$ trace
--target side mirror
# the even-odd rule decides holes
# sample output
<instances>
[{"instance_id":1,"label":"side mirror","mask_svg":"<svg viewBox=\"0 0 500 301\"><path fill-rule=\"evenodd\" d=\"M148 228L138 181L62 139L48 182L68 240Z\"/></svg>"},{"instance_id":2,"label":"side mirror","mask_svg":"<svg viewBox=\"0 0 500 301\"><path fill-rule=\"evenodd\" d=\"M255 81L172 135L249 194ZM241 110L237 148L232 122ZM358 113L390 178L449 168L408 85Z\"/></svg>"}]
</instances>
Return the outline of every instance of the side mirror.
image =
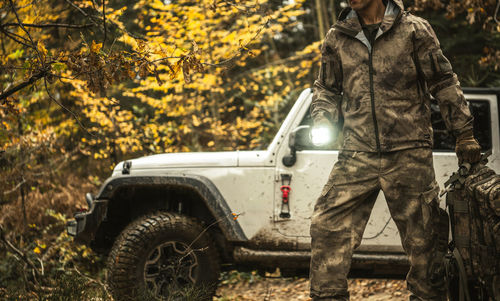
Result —
<instances>
[{"instance_id":1,"label":"side mirror","mask_svg":"<svg viewBox=\"0 0 500 301\"><path fill-rule=\"evenodd\" d=\"M289 134L289 142L290 154L286 155L282 158L282 161L285 166L289 167L294 165L296 161L296 151L299 150L299 151L307 148L307 146L311 145L310 136L310 131L311 127L308 125L304 125L296 128Z\"/></svg>"}]
</instances>

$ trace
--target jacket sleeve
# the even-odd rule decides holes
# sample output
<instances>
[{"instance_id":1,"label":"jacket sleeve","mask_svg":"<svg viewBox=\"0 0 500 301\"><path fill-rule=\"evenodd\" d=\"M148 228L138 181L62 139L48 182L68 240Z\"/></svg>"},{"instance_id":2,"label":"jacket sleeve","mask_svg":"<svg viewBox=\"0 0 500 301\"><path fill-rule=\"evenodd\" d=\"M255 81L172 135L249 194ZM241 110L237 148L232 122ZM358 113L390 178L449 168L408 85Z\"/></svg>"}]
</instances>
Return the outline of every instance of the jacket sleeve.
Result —
<instances>
[{"instance_id":1,"label":"jacket sleeve","mask_svg":"<svg viewBox=\"0 0 500 301\"><path fill-rule=\"evenodd\" d=\"M417 61L417 66L427 85L429 92L437 99L440 109L441 114L448 130L456 137L467 131L472 131L473 123L473 119L464 96L457 77L453 71L450 63L441 50L439 42L430 24L425 20L419 18L419 22L416 23L415 34L415 54Z\"/></svg>"},{"instance_id":2,"label":"jacket sleeve","mask_svg":"<svg viewBox=\"0 0 500 301\"><path fill-rule=\"evenodd\" d=\"M340 62L334 52L331 41L333 35L334 29L329 30L321 47L321 64L318 78L315 80L313 88L313 97L310 110L315 124L325 119L329 120L329 121L334 124L339 122L342 86L341 80L342 74Z\"/></svg>"}]
</instances>

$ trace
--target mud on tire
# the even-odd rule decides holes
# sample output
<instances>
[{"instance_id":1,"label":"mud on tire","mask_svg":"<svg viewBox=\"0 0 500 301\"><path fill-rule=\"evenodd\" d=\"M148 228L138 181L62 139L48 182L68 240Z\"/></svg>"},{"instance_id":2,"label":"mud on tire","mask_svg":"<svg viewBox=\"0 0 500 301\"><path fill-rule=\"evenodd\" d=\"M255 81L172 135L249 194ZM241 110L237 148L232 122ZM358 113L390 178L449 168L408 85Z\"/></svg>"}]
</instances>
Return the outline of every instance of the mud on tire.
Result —
<instances>
[{"instance_id":1,"label":"mud on tire","mask_svg":"<svg viewBox=\"0 0 500 301\"><path fill-rule=\"evenodd\" d=\"M220 270L219 257L215 246L208 232L202 233L204 229L196 219L172 213L161 212L139 218L124 229L115 242L109 255L107 265L107 281L116 300L135 300L143 296L154 296L169 300L181 300L187 297L192 300L209 300L214 295Z\"/></svg>"}]
</instances>

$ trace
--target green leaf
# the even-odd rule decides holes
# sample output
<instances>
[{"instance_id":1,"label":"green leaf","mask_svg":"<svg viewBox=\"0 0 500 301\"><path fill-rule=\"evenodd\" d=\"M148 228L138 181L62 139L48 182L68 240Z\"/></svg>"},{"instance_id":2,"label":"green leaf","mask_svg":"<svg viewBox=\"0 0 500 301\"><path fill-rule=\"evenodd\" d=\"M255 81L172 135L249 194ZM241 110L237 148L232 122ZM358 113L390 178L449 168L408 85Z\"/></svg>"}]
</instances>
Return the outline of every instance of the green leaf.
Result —
<instances>
[{"instance_id":1,"label":"green leaf","mask_svg":"<svg viewBox=\"0 0 500 301\"><path fill-rule=\"evenodd\" d=\"M66 64L58 62L59 63L54 63L52 66L54 70L59 72L65 70L66 70L67 67Z\"/></svg>"},{"instance_id":2,"label":"green leaf","mask_svg":"<svg viewBox=\"0 0 500 301\"><path fill-rule=\"evenodd\" d=\"M22 49L17 49L16 51L8 55L7 58L13 60L22 58L23 54L24 54L24 50Z\"/></svg>"}]
</instances>

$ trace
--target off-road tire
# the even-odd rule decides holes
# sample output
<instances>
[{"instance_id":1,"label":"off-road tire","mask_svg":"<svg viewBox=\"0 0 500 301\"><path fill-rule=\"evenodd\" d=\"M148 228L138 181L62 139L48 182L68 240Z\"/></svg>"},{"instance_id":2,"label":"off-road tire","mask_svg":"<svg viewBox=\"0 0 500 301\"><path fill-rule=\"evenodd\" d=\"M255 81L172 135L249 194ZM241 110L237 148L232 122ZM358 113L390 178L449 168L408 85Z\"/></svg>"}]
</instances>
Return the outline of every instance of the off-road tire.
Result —
<instances>
[{"instance_id":1,"label":"off-road tire","mask_svg":"<svg viewBox=\"0 0 500 301\"><path fill-rule=\"evenodd\" d=\"M209 234L203 227L199 221L193 218L177 214L164 212L159 212L139 218L126 227L115 241L108 258L107 265L107 281L112 293L116 300L133 300L142 299L138 296L152 292L148 287L152 281L146 283L144 274L147 274L146 261L150 263L159 250L163 250L163 246L178 245L172 249L182 249L182 246L190 246L191 250L186 260L196 261L196 267L188 269L194 275L190 279L195 281L189 290L198 289L196 300L210 300L215 293L220 271L220 266L218 252ZM167 301L179 299L168 295ZM168 259L175 256L161 255ZM168 250L159 252L163 254L169 253ZM177 258L174 262L180 262ZM173 254L182 257L183 255ZM163 260L162 256L159 260Z\"/></svg>"}]
</instances>

